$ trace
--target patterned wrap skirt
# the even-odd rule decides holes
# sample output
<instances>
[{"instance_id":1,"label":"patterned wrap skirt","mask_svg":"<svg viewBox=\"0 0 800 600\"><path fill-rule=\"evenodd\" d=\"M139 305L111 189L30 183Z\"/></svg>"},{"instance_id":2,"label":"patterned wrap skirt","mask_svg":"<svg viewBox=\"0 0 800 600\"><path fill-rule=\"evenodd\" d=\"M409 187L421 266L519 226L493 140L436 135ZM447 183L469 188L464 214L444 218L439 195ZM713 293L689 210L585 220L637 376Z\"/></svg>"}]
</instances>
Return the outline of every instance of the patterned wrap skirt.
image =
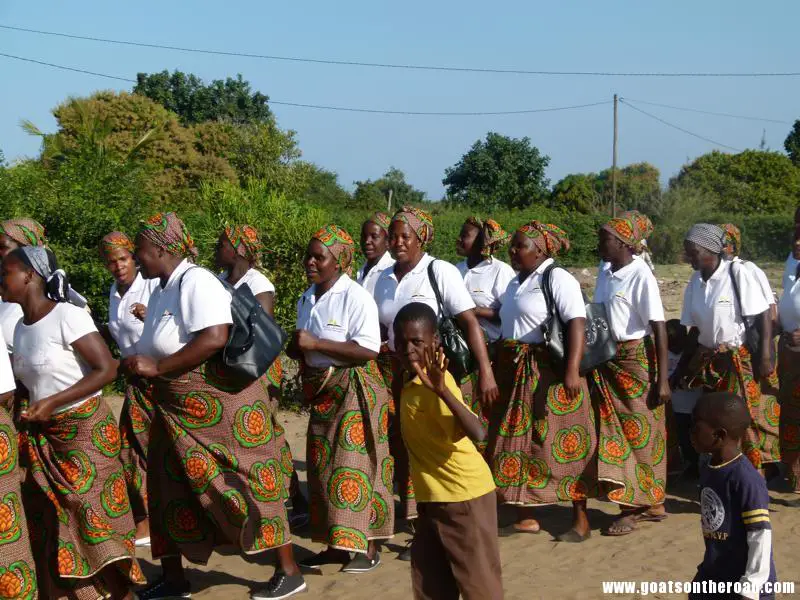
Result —
<instances>
[{"instance_id":1,"label":"patterned wrap skirt","mask_svg":"<svg viewBox=\"0 0 800 600\"><path fill-rule=\"evenodd\" d=\"M24 510L20 482L20 472L18 468L18 436L9 413L4 407L0 407L0 598L7 600L32 600L38 597L35 562L31 550L29 532Z\"/></svg>"},{"instance_id":2,"label":"patterned wrap skirt","mask_svg":"<svg viewBox=\"0 0 800 600\"><path fill-rule=\"evenodd\" d=\"M61 598L94 600L109 594L113 586L127 581L128 587L146 582L135 556L135 524L128 495L123 466L120 458L121 438L116 420L105 400L97 395L74 409L57 414L44 424L26 424L20 435L20 463L25 471L23 498L28 521L38 524L31 531L31 547L34 553L40 597L50 599Z\"/></svg>"},{"instance_id":3,"label":"patterned wrap skirt","mask_svg":"<svg viewBox=\"0 0 800 600\"><path fill-rule=\"evenodd\" d=\"M396 414L396 407L399 403L403 379L403 373L400 361L388 354L389 359L380 359L385 355L381 354L378 361L378 365L390 392L389 450L394 464L393 486L389 486L391 491L396 488L400 501L400 518L407 520L416 519L418 515L413 482L411 478L409 457L401 431L399 415Z\"/></svg>"},{"instance_id":4,"label":"patterned wrap skirt","mask_svg":"<svg viewBox=\"0 0 800 600\"><path fill-rule=\"evenodd\" d=\"M603 364L592 373L599 417L598 475L603 491L607 491L609 500L628 506L654 506L664 502L667 476L665 404L652 409L648 405L656 391L657 365L654 342L649 336L638 340L619 342L617 355L610 361Z\"/></svg>"},{"instance_id":5,"label":"patterned wrap skirt","mask_svg":"<svg viewBox=\"0 0 800 600\"><path fill-rule=\"evenodd\" d=\"M790 486L795 493L800 493L800 353L789 348L785 338L780 347L779 358L780 389L779 393L780 409L780 438L782 462L787 466L787 475Z\"/></svg>"},{"instance_id":6,"label":"patterned wrap skirt","mask_svg":"<svg viewBox=\"0 0 800 600\"><path fill-rule=\"evenodd\" d=\"M284 503L293 469L291 455L282 436L277 435L268 402L269 381L266 375L253 382L240 382L229 378L219 359L214 358L178 378L154 380L154 417L151 427L148 461L148 503L153 558L179 555L196 564L206 564L215 546L231 544L246 554L254 554L291 543L290 532Z\"/></svg>"},{"instance_id":7,"label":"patterned wrap skirt","mask_svg":"<svg viewBox=\"0 0 800 600\"><path fill-rule=\"evenodd\" d=\"M742 442L742 451L756 468L760 468L767 463L780 461L781 453L779 434L780 408L775 393L764 393L777 387L777 383L774 372L770 375L768 384L761 386L754 380L751 355L745 346L734 348L725 347L715 350L700 346L689 366L689 371L692 375L689 381L689 387L701 387L709 391L726 391L735 393L745 399L752 419L752 425L746 432Z\"/></svg>"},{"instance_id":8,"label":"patterned wrap skirt","mask_svg":"<svg viewBox=\"0 0 800 600\"><path fill-rule=\"evenodd\" d=\"M491 467L501 503L528 506L583 500L597 495L597 440L595 420L586 379L581 378L581 394L573 400L567 397L561 377L556 374L548 351L544 345L530 345L506 339L499 353L498 364L499 408L492 414L488 454L492 459Z\"/></svg>"},{"instance_id":9,"label":"patterned wrap skirt","mask_svg":"<svg viewBox=\"0 0 800 600\"><path fill-rule=\"evenodd\" d=\"M274 434L278 442L283 460L290 460L293 465L293 460L288 440L285 436L285 431L278 421L277 416L280 406L280 400L282 392L282 384L284 371L282 362L279 356L271 365L266 374L268 386L268 399L267 406L269 407ZM289 496L294 497L300 492L299 481L296 471L293 467L290 477L289 492Z\"/></svg>"},{"instance_id":10,"label":"patterned wrap skirt","mask_svg":"<svg viewBox=\"0 0 800 600\"><path fill-rule=\"evenodd\" d=\"M137 523L147 518L147 485L146 481L147 465L147 452L149 444L150 427L154 410L151 398L153 394L152 385L142 378L130 377L127 382L124 401L120 416L119 426L121 438L121 450L120 457L124 465L126 481L134 519Z\"/></svg>"},{"instance_id":11,"label":"patterned wrap skirt","mask_svg":"<svg viewBox=\"0 0 800 600\"><path fill-rule=\"evenodd\" d=\"M365 365L324 369L303 368L303 386L310 411L307 440L308 480L310 494L311 540L333 548L362 553L367 552L370 540L392 538L394 522L394 504L392 491L394 461L389 452L389 394L375 360Z\"/></svg>"}]
</instances>

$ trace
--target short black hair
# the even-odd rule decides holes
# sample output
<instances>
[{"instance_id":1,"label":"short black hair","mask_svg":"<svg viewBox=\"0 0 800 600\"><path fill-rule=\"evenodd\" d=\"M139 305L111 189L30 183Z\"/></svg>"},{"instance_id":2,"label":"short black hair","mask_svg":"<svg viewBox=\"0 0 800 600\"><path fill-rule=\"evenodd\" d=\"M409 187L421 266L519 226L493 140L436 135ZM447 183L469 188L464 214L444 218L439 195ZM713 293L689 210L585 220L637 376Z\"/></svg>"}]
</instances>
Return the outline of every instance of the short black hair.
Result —
<instances>
[{"instance_id":1,"label":"short black hair","mask_svg":"<svg viewBox=\"0 0 800 600\"><path fill-rule=\"evenodd\" d=\"M425 324L432 333L436 333L438 329L438 321L437 316L433 309L427 304L416 302L403 306L395 317L393 326L396 333L401 327L410 322L421 322Z\"/></svg>"},{"instance_id":2,"label":"short black hair","mask_svg":"<svg viewBox=\"0 0 800 600\"><path fill-rule=\"evenodd\" d=\"M667 336L681 342L683 342L687 334L687 328L681 323L680 319L668 319L666 323Z\"/></svg>"},{"instance_id":3,"label":"short black hair","mask_svg":"<svg viewBox=\"0 0 800 600\"><path fill-rule=\"evenodd\" d=\"M705 394L699 398L694 410L695 418L706 422L713 428L724 428L732 438L738 440L742 439L746 430L750 427L752 420L749 410L744 400L738 395L732 392L715 392Z\"/></svg>"}]
</instances>

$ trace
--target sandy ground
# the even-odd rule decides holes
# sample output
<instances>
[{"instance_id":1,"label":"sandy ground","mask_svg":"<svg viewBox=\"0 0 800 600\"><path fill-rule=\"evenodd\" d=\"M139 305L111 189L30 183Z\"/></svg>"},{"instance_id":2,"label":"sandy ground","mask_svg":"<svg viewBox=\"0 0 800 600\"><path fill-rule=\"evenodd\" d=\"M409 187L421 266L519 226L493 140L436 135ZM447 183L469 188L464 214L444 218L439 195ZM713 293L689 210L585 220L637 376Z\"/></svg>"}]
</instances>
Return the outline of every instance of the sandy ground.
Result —
<instances>
[{"instance_id":1,"label":"sandy ground","mask_svg":"<svg viewBox=\"0 0 800 600\"><path fill-rule=\"evenodd\" d=\"M670 515L666 522L645 524L632 535L618 538L601 536L600 529L608 525L616 512L615 504L593 500L589 504L594 537L579 546L553 542L553 535L568 529L571 510L568 505L541 508L539 514L544 530L540 535L518 535L499 539L504 585L507 599L586 599L603 598L602 581L690 581L703 554L697 491L693 484L673 478L670 482L667 509ZM382 555L383 564L376 572L363 575L346 575L331 567L321 575L307 575L308 592L300 598L330 598L404 600L411 597L409 564L396 560L397 551L403 547L409 535L401 531L388 543ZM247 561L233 552L213 555L209 565L188 567L195 598L207 599L246 600L250 591L266 582L272 573L270 552ZM785 505L793 497L781 482L770 490L775 559L779 580L800 580L797 558L800 554L800 508ZM690 273L688 267L672 266L657 269L669 318L679 316L681 293ZM278 417L286 430L301 479L305 481L305 431L307 416L283 411ZM310 541L306 531L294 535L296 556L301 558L322 548ZM151 580L159 575L147 549L138 551L146 573ZM594 270L575 270L588 292L593 286ZM767 269L770 279L779 284L780 268ZM502 510L500 517L501 525L509 524L514 516ZM646 597L638 594L620 594L607 597L631 599ZM647 598L679 598L683 596L655 593ZM119 408L119 399L114 399L115 408Z\"/></svg>"}]
</instances>

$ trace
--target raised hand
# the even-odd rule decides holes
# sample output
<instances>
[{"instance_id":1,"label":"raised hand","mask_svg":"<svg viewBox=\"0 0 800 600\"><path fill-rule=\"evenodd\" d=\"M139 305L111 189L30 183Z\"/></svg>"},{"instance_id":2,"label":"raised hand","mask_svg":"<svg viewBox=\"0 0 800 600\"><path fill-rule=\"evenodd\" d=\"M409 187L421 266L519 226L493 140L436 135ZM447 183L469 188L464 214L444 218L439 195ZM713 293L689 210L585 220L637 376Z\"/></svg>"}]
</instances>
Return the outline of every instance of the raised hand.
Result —
<instances>
[{"instance_id":1,"label":"raised hand","mask_svg":"<svg viewBox=\"0 0 800 600\"><path fill-rule=\"evenodd\" d=\"M440 395L446 390L446 374L449 362L445 356L442 347L434 350L433 346L429 346L424 349L422 362L413 362L412 365L421 382L429 389Z\"/></svg>"}]
</instances>

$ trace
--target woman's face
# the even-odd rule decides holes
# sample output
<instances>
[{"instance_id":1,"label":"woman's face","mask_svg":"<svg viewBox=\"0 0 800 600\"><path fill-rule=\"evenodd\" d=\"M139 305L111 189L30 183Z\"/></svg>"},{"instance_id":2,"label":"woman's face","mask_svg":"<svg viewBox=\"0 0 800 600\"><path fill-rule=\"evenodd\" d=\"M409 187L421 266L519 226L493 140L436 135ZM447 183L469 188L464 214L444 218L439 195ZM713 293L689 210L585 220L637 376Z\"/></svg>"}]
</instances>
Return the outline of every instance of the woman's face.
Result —
<instances>
[{"instance_id":1,"label":"woman's face","mask_svg":"<svg viewBox=\"0 0 800 600\"><path fill-rule=\"evenodd\" d=\"M466 222L462 227L459 237L456 244L457 256L467 257L471 255L475 246L478 242L480 232L479 228Z\"/></svg>"},{"instance_id":2,"label":"woman's face","mask_svg":"<svg viewBox=\"0 0 800 600\"><path fill-rule=\"evenodd\" d=\"M136 265L133 254L129 251L123 248L115 248L110 251L105 253L105 266L113 276L118 284L125 285L130 285L134 280L137 274Z\"/></svg>"},{"instance_id":3,"label":"woman's face","mask_svg":"<svg viewBox=\"0 0 800 600\"><path fill-rule=\"evenodd\" d=\"M0 273L2 273L2 283L0 283L0 294L5 302L21 303L25 295L26 288L34 276L33 272L25 267L21 260L15 256L4 258L0 266Z\"/></svg>"},{"instance_id":4,"label":"woman's face","mask_svg":"<svg viewBox=\"0 0 800 600\"><path fill-rule=\"evenodd\" d=\"M625 249L625 245L620 240L605 229L600 229L599 234L599 240L598 251L601 259L606 262L614 262L620 258Z\"/></svg>"},{"instance_id":5,"label":"woman's face","mask_svg":"<svg viewBox=\"0 0 800 600\"><path fill-rule=\"evenodd\" d=\"M227 235L223 233L218 239L215 249L215 262L217 267L221 269L229 269L233 267L236 261L238 255Z\"/></svg>"},{"instance_id":6,"label":"woman's face","mask_svg":"<svg viewBox=\"0 0 800 600\"><path fill-rule=\"evenodd\" d=\"M532 272L538 265L541 261L542 255L541 251L531 238L520 232L516 232L512 238L509 250L509 254L511 265L515 270L519 271Z\"/></svg>"},{"instance_id":7,"label":"woman's face","mask_svg":"<svg viewBox=\"0 0 800 600\"><path fill-rule=\"evenodd\" d=\"M136 260L139 264L143 276L147 279L153 279L160 276L164 267L162 259L164 251L144 237L140 233L135 240L135 254Z\"/></svg>"},{"instance_id":8,"label":"woman's face","mask_svg":"<svg viewBox=\"0 0 800 600\"><path fill-rule=\"evenodd\" d=\"M390 227L389 238L389 248L394 259L400 264L413 262L422 256L422 248L420 240L416 233L408 224L401 221L393 221Z\"/></svg>"},{"instance_id":9,"label":"woman's face","mask_svg":"<svg viewBox=\"0 0 800 600\"><path fill-rule=\"evenodd\" d=\"M685 240L684 243L684 251L686 259L691 265L694 270L699 270L705 267L713 265L717 258L718 257L706 249L691 241Z\"/></svg>"},{"instance_id":10,"label":"woman's face","mask_svg":"<svg viewBox=\"0 0 800 600\"><path fill-rule=\"evenodd\" d=\"M9 253L18 248L19 248L19 244L14 240L5 234L0 234L0 260L4 259Z\"/></svg>"},{"instance_id":11,"label":"woman's face","mask_svg":"<svg viewBox=\"0 0 800 600\"><path fill-rule=\"evenodd\" d=\"M372 221L368 221L363 224L361 232L361 238L360 243L362 252L368 261L379 260L386 252L388 248L388 235L381 227Z\"/></svg>"},{"instance_id":12,"label":"woman's face","mask_svg":"<svg viewBox=\"0 0 800 600\"><path fill-rule=\"evenodd\" d=\"M339 271L338 263L331 252L323 243L316 239L312 239L309 243L304 260L306 275L309 282L314 285L319 285L330 281Z\"/></svg>"}]
</instances>

